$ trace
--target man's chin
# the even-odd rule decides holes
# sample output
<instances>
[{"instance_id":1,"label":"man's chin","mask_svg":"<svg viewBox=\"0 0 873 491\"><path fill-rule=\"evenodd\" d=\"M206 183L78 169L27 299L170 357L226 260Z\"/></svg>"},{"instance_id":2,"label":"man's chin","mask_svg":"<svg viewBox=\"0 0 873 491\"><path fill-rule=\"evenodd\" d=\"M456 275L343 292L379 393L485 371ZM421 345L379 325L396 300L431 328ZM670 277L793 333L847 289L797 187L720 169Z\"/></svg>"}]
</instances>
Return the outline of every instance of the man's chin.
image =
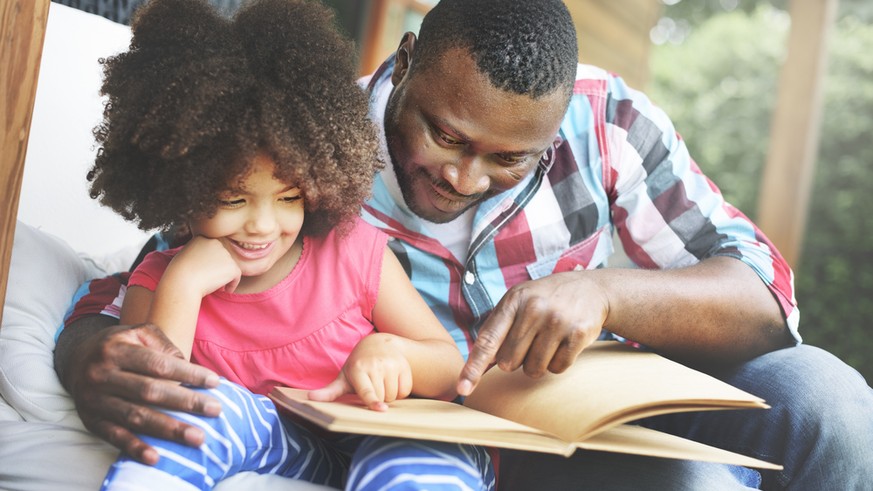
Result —
<instances>
[{"instance_id":1,"label":"man's chin","mask_svg":"<svg viewBox=\"0 0 873 491\"><path fill-rule=\"evenodd\" d=\"M417 204L409 209L420 218L429 222L440 224L451 222L457 218L466 211L469 207L466 207L457 211L449 212L441 210L429 204L424 206Z\"/></svg>"}]
</instances>

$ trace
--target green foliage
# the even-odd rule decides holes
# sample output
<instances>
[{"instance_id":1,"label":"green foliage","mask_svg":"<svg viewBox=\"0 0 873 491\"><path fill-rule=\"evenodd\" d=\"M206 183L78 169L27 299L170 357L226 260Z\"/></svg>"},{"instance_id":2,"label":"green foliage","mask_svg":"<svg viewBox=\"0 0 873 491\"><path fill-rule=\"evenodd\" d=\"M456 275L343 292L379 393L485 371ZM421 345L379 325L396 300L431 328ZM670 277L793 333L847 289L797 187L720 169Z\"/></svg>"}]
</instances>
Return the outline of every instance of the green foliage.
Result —
<instances>
[{"instance_id":1,"label":"green foliage","mask_svg":"<svg viewBox=\"0 0 873 491\"><path fill-rule=\"evenodd\" d=\"M859 370L869 381L873 381L873 260L873 147L873 57L870 52L873 47L873 26L864 24L857 16L845 16L837 23L831 41L829 74L826 85L822 136L801 263L797 273L796 281L806 342L826 347Z\"/></svg>"},{"instance_id":2,"label":"green foliage","mask_svg":"<svg viewBox=\"0 0 873 491\"><path fill-rule=\"evenodd\" d=\"M769 126L789 22L785 13L765 5L750 13L738 10L713 16L696 28L682 44L657 47L652 54L652 86L649 92L655 102L665 108L698 164L721 189L727 199L750 216L754 216L761 173L767 150Z\"/></svg>"},{"instance_id":3,"label":"green foliage","mask_svg":"<svg viewBox=\"0 0 873 491\"><path fill-rule=\"evenodd\" d=\"M846 0L846 4L865 7L856 9L841 8L840 17L832 32L828 78L826 83L820 148L800 266L795 268L797 293L801 315L801 331L805 342L828 349L873 381L873 202L873 26L868 24L873 12L864 4ZM719 185L728 200L753 217L769 138L770 117L776 97L779 70L784 54L788 25L785 12L766 2L753 9L739 8L727 13L713 9L707 19L694 26L682 44L657 46L653 51L650 96L669 113L702 169ZM672 6L665 14L680 17Z\"/></svg>"}]
</instances>

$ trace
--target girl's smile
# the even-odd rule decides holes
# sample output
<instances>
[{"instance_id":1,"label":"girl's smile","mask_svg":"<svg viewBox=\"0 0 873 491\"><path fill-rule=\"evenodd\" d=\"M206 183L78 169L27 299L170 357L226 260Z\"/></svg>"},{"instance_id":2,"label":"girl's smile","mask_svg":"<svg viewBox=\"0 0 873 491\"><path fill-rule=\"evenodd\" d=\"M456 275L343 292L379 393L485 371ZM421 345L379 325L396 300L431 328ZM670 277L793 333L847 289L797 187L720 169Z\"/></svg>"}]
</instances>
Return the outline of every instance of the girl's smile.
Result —
<instances>
[{"instance_id":1,"label":"girl's smile","mask_svg":"<svg viewBox=\"0 0 873 491\"><path fill-rule=\"evenodd\" d=\"M304 207L300 190L274 178L275 165L271 157L260 153L252 162L250 171L236 188L220 196L218 209L212 217L191 220L192 233L221 241L241 270L242 277L237 291L241 293L262 291L273 286L289 274L299 259L302 249L300 233L304 217Z\"/></svg>"}]
</instances>

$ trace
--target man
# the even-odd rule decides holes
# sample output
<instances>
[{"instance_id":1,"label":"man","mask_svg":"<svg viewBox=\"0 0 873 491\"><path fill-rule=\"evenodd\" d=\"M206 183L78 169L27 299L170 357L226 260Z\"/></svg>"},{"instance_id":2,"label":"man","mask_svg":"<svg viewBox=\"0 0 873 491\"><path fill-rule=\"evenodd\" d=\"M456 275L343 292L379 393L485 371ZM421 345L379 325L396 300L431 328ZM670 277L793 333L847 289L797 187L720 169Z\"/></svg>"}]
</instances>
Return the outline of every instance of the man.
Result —
<instances>
[{"instance_id":1,"label":"man","mask_svg":"<svg viewBox=\"0 0 873 491\"><path fill-rule=\"evenodd\" d=\"M873 392L862 378L833 356L800 343L791 271L774 247L746 217L728 204L691 159L667 117L619 79L591 66L577 65L575 32L568 12L559 0L530 2L443 0L424 18L419 37L407 32L393 59L368 78L372 118L383 128L387 164L364 208L364 217L394 238L391 245L413 281L468 358L458 384L459 394L469 394L490 362L534 376L561 371L599 337L635 342L711 373L770 402L772 410L677 415L646 420L642 424L785 465L784 471L763 473L720 465L585 452L568 459L503 452L500 485L505 489L731 489L761 486L767 489L862 489L873 481L869 439L873 432ZM171 382L212 385L215 374L174 357L176 350L151 326L117 326L107 317L81 317L62 333L55 357L59 375L73 395L84 422L94 432L147 463L157 456L131 432L143 432L196 445L203 437L198 431L143 404L211 414L220 410L217 403ZM602 269L612 251L615 230L637 269Z\"/></svg>"}]
</instances>

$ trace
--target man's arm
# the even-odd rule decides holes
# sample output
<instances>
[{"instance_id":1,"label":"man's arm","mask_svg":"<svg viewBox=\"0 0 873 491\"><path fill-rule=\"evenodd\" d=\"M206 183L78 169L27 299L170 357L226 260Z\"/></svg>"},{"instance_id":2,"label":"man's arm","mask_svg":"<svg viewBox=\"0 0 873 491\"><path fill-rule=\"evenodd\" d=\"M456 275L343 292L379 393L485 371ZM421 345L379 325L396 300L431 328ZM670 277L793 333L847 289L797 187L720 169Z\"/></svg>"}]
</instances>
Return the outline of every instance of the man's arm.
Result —
<instances>
[{"instance_id":1,"label":"man's arm","mask_svg":"<svg viewBox=\"0 0 873 491\"><path fill-rule=\"evenodd\" d=\"M142 433L193 446L201 444L204 436L201 430L176 420L150 406L215 416L221 412L220 404L214 399L183 387L179 383L200 387L215 387L218 383L218 376L210 370L187 362L158 328L152 325L119 326L116 319L106 316L88 316L67 325L59 337L54 356L55 368L62 383L72 396L81 419L88 429L143 463L152 464L158 460L158 454L133 433Z\"/></svg>"},{"instance_id":2,"label":"man's arm","mask_svg":"<svg viewBox=\"0 0 873 491\"><path fill-rule=\"evenodd\" d=\"M794 343L776 300L754 271L739 260L728 257L712 257L690 267L670 270L607 269L561 273L518 285L509 290L483 325L460 378L459 393L468 394L491 363L497 363L502 369L513 370L522 366L527 375L540 376L548 371L559 373L569 367L583 349L596 340L602 328L651 348L666 356L691 364L720 364L742 361Z\"/></svg>"}]
</instances>

